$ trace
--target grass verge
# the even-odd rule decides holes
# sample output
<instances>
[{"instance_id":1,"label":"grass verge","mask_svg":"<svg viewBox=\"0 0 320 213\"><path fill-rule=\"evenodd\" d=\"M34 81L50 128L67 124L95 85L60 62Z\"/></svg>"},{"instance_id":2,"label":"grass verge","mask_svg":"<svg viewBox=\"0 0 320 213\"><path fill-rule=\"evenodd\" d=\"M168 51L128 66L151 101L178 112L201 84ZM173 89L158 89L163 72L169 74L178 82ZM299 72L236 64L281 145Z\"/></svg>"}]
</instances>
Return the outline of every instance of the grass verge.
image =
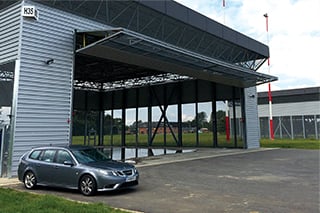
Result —
<instances>
[{"instance_id":1,"label":"grass verge","mask_svg":"<svg viewBox=\"0 0 320 213\"><path fill-rule=\"evenodd\" d=\"M260 140L261 144L261 147L270 148L286 148L305 149L312 149L319 150L320 148L320 140L312 139L293 139L295 140L287 139L276 139L272 140L268 139L262 139Z\"/></svg>"},{"instance_id":2,"label":"grass verge","mask_svg":"<svg viewBox=\"0 0 320 213\"><path fill-rule=\"evenodd\" d=\"M42 195L25 192L22 192L11 189L4 188L0 188L0 212L9 213L26 213L30 212L35 213L81 213L95 213L99 212L108 213L125 213L125 211L120 210L109 207L101 203L81 203L64 199L51 195Z\"/></svg>"},{"instance_id":3,"label":"grass verge","mask_svg":"<svg viewBox=\"0 0 320 213\"><path fill-rule=\"evenodd\" d=\"M260 139L261 147L270 148L285 148L308 149L320 149L320 140L312 139L276 139L272 140L268 139ZM212 133L205 133L199 134L199 145L196 144L196 135L193 133L184 133L182 137L183 145L185 147L213 147L213 137ZM226 141L226 135L218 135L218 147L223 148L243 148L243 142L241 137L239 137L236 146L232 137L230 141ZM155 147L164 147L164 140L163 135L157 134L154 139L152 146ZM146 134L138 136L138 147L149 147L147 142L148 138ZM136 146L136 140L135 135L126 135L126 146L131 147ZM84 136L73 136L72 144L84 145ZM169 135L168 133L166 147L176 147L176 143L170 133ZM121 135L114 135L112 139L113 141L113 146L121 146ZM111 146L111 135L104 135L104 145ZM89 145L94 145L92 138ZM97 137L96 140L97 143Z\"/></svg>"}]
</instances>

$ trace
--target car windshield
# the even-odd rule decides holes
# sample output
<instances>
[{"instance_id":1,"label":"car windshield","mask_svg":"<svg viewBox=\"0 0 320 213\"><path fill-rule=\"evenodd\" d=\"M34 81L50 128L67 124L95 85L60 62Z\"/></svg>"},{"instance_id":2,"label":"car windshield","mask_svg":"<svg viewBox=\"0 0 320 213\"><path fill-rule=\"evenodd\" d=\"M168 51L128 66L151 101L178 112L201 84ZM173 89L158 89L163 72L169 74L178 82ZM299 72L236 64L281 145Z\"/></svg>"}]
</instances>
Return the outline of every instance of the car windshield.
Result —
<instances>
[{"instance_id":1,"label":"car windshield","mask_svg":"<svg viewBox=\"0 0 320 213\"><path fill-rule=\"evenodd\" d=\"M82 164L88 163L102 161L109 161L110 159L109 157L102 152L96 149L90 148L86 149L74 150L72 150L72 152L79 163L84 163Z\"/></svg>"}]
</instances>

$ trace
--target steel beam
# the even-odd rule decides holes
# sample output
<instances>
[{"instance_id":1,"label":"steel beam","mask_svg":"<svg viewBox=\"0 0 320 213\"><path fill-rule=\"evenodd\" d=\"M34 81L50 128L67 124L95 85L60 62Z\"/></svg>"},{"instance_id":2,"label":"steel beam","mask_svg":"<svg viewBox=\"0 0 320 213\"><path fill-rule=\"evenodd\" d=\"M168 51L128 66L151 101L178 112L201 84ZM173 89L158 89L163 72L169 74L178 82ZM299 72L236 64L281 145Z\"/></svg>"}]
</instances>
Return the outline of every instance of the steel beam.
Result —
<instances>
[{"instance_id":1,"label":"steel beam","mask_svg":"<svg viewBox=\"0 0 320 213\"><path fill-rule=\"evenodd\" d=\"M236 149L238 145L237 144L237 131L236 118L237 120L236 115L236 111L235 96L235 87L233 87L232 90L233 96L232 100L233 106L233 127L234 131L233 129L234 133L234 145Z\"/></svg>"},{"instance_id":2,"label":"steel beam","mask_svg":"<svg viewBox=\"0 0 320 213\"><path fill-rule=\"evenodd\" d=\"M211 116L212 124L213 140L213 146L214 148L218 147L218 143L217 126L217 115L216 98L216 84L214 83L212 83L212 112Z\"/></svg>"},{"instance_id":3,"label":"steel beam","mask_svg":"<svg viewBox=\"0 0 320 213\"><path fill-rule=\"evenodd\" d=\"M182 132L183 134L182 129L182 88L181 84L177 84L179 85L178 92L178 146L181 147L182 147L183 143L182 138Z\"/></svg>"},{"instance_id":4,"label":"steel beam","mask_svg":"<svg viewBox=\"0 0 320 213\"><path fill-rule=\"evenodd\" d=\"M122 94L123 94L122 99L122 121L121 139L121 160L124 161L125 159L125 154L126 138L126 107L126 90L124 90Z\"/></svg>"}]
</instances>

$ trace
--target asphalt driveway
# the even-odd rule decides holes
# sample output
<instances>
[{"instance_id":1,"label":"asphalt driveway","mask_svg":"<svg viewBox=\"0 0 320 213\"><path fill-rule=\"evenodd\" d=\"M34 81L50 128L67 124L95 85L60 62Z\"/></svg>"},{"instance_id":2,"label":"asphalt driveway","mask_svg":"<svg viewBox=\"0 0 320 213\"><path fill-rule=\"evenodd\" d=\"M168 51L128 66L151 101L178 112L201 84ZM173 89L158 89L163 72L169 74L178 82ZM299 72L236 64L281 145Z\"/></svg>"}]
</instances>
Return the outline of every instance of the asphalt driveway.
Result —
<instances>
[{"instance_id":1,"label":"asphalt driveway","mask_svg":"<svg viewBox=\"0 0 320 213\"><path fill-rule=\"evenodd\" d=\"M240 153L224 156L214 155L192 160L140 167L140 184L136 189L117 192L105 192L93 197L86 197L75 191L47 188L40 188L34 192L54 194L75 200L91 202L102 202L112 206L150 213L165 212L262 212L319 212L319 150L276 149L249 153ZM9 187L24 190L23 183Z\"/></svg>"}]
</instances>

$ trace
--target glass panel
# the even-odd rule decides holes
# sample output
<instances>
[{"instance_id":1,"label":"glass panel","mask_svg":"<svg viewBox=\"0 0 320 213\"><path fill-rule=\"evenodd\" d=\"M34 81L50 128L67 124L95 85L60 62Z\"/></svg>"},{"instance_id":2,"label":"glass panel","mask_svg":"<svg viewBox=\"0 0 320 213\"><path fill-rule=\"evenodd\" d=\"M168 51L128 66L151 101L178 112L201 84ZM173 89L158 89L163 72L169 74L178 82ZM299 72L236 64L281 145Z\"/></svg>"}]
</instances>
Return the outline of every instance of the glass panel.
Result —
<instances>
[{"instance_id":1,"label":"glass panel","mask_svg":"<svg viewBox=\"0 0 320 213\"><path fill-rule=\"evenodd\" d=\"M16 61L12 62L0 64L0 176L7 176L8 167L11 163L11 159L8 159L12 150L9 149L9 143L11 135L11 128L13 120L11 119L13 114L12 109L12 104L14 93L13 95L14 76Z\"/></svg>"}]
</instances>

